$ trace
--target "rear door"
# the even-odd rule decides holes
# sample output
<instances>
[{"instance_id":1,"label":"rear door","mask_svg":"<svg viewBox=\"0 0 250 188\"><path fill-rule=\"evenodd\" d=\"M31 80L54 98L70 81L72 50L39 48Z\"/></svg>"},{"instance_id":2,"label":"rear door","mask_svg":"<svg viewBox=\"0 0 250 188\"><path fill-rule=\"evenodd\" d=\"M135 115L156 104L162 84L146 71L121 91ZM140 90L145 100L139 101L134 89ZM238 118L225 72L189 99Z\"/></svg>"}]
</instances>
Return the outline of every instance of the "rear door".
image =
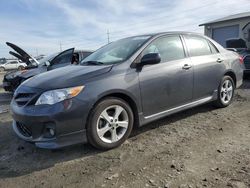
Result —
<instances>
[{"instance_id":1,"label":"rear door","mask_svg":"<svg viewBox=\"0 0 250 188\"><path fill-rule=\"evenodd\" d=\"M193 80L193 70L190 59L186 57L182 41L179 35L170 35L162 37L156 39L142 52L141 56L145 55L149 53L159 53L161 57L161 61L159 64L149 65L145 65L139 73L139 77L143 110L144 116L150 116L154 114L160 113L164 111L189 102L192 100Z\"/></svg>"},{"instance_id":2,"label":"rear door","mask_svg":"<svg viewBox=\"0 0 250 188\"><path fill-rule=\"evenodd\" d=\"M50 62L51 64L49 68L49 70L50 70L66 66L71 64L74 51L74 48L72 48L67 50L66 50L62 52L58 55Z\"/></svg>"},{"instance_id":3,"label":"rear door","mask_svg":"<svg viewBox=\"0 0 250 188\"><path fill-rule=\"evenodd\" d=\"M211 96L217 91L218 87L223 75L225 68L223 56L219 53L218 49L212 44L212 42L203 37L199 36L189 35L185 35L184 37L188 48L188 52L192 62L194 69L194 82L193 99L196 100Z\"/></svg>"}]
</instances>

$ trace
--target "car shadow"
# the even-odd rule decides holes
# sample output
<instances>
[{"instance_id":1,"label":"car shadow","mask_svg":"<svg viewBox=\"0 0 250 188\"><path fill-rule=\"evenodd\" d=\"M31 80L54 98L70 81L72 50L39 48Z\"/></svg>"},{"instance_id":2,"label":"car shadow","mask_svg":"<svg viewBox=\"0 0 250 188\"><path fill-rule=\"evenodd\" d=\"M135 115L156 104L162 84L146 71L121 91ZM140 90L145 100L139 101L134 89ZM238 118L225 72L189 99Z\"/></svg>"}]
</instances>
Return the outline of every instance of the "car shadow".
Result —
<instances>
[{"instance_id":1,"label":"car shadow","mask_svg":"<svg viewBox=\"0 0 250 188\"><path fill-rule=\"evenodd\" d=\"M132 133L131 132L131 137L134 137L140 134L142 134L151 130L154 129L158 128L162 126L166 126L169 124L171 124L187 118L192 116L196 114L202 113L206 113L210 111L212 111L218 109L214 107L211 103L207 103L200 106L196 107L186 110L170 115L160 119L141 127L136 127Z\"/></svg>"},{"instance_id":2,"label":"car shadow","mask_svg":"<svg viewBox=\"0 0 250 188\"><path fill-rule=\"evenodd\" d=\"M112 155L112 151L101 151L96 149L92 147L88 144L80 144L63 148L56 150L49 150L36 148L34 145L23 141L18 138L17 137L12 130L11 125L11 119L6 120L0 116L0 179L13 177L17 177L33 173L33 172L48 169L58 164L68 162L74 160L80 159L82 160L87 158L90 156L95 156L101 153L110 152L109 155ZM210 112L217 109L209 103L174 114L153 122L139 128L136 128L133 130L129 139L134 139L137 135L144 134L147 132L162 126L167 126L172 123L174 123L199 113L205 113ZM244 89L250 89L250 80L246 80L241 88ZM122 147L115 149L119 151Z\"/></svg>"},{"instance_id":3,"label":"car shadow","mask_svg":"<svg viewBox=\"0 0 250 188\"><path fill-rule=\"evenodd\" d=\"M244 89L250 89L250 74L248 75L246 75L243 82L242 86L239 88Z\"/></svg>"},{"instance_id":4,"label":"car shadow","mask_svg":"<svg viewBox=\"0 0 250 188\"><path fill-rule=\"evenodd\" d=\"M0 122L0 132L6 132L0 139L0 179L5 178L23 176L21 175L29 174L35 171L38 171L52 167L60 163L70 161L77 159L81 159L81 160L90 156L94 156L100 153L110 152L108 151L101 151L96 149L92 147L88 144L81 144L63 148L56 150L49 150L36 148L33 144L27 143L17 138L13 132L10 125L12 123L10 121L6 122ZM143 134L148 131L155 129L161 126L166 126L170 123L173 123L180 120L199 113L204 113L216 109L209 104L206 104L201 106L184 111L167 117L156 121L139 128L135 128L131 134L129 140L138 135ZM6 126L8 128L6 131Z\"/></svg>"}]
</instances>

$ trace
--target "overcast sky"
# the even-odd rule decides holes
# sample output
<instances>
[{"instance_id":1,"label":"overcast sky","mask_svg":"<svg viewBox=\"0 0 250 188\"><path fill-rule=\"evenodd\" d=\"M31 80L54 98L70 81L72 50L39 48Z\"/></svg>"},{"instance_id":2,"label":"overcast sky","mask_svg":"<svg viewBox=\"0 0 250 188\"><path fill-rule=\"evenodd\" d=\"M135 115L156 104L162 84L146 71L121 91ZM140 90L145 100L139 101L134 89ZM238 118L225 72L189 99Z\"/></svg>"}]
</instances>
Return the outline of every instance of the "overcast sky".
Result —
<instances>
[{"instance_id":1,"label":"overcast sky","mask_svg":"<svg viewBox=\"0 0 250 188\"><path fill-rule=\"evenodd\" d=\"M139 34L176 30L191 31L203 33L203 27L198 27L199 24L228 15L249 11L250 9L250 0L2 0L0 3L1 7L0 16L0 57L11 57L7 54L10 49L5 45L6 41L12 42L22 47L28 52L33 55L40 54L49 54L55 52L60 51L60 42L63 50L72 47L80 49L95 49L107 43L107 29L110 33L110 40L113 41L123 37Z\"/></svg>"}]
</instances>

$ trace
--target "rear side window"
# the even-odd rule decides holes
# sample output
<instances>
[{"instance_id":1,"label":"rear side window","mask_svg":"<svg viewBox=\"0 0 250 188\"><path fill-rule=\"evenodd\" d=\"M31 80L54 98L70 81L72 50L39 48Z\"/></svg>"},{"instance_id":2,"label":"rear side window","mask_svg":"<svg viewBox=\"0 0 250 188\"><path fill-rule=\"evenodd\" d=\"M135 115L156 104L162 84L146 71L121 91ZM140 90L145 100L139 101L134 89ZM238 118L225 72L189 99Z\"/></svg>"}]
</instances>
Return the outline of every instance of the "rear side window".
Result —
<instances>
[{"instance_id":1,"label":"rear side window","mask_svg":"<svg viewBox=\"0 0 250 188\"><path fill-rule=\"evenodd\" d=\"M213 45L215 44L213 44L209 41L208 41L212 54L214 54L219 53L218 49Z\"/></svg>"},{"instance_id":2,"label":"rear side window","mask_svg":"<svg viewBox=\"0 0 250 188\"><path fill-rule=\"evenodd\" d=\"M185 55L182 42L179 36L164 36L166 37L161 37L155 40L143 51L142 56L151 53L159 53L161 57L161 62L164 62L176 60L185 58Z\"/></svg>"},{"instance_id":3,"label":"rear side window","mask_svg":"<svg viewBox=\"0 0 250 188\"><path fill-rule=\"evenodd\" d=\"M190 56L201 56L208 55L212 54L209 44L207 40L201 37L189 36L185 36L185 37L189 51Z\"/></svg>"}]
</instances>

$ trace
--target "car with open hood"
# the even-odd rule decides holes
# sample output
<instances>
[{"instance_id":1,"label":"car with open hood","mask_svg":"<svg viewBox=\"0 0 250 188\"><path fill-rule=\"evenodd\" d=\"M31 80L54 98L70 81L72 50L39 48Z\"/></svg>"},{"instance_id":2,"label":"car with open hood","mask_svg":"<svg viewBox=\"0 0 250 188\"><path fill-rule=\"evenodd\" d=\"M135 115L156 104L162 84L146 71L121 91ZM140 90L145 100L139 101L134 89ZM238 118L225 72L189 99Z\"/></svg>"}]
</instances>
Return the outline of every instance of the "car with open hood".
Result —
<instances>
[{"instance_id":1,"label":"car with open hood","mask_svg":"<svg viewBox=\"0 0 250 188\"><path fill-rule=\"evenodd\" d=\"M13 129L20 138L26 141L35 143L37 147L54 149L75 144L88 142L95 147L101 149L111 149L119 146L127 139L135 126L141 126L174 113L206 103L212 102L219 107L228 107L232 101L235 89L241 86L243 79L243 63L238 54L227 50L211 39L199 34L184 32L169 32L163 33L135 36L119 40L111 43L94 52L81 62L80 66L69 66L43 73L23 82L15 92L11 104L11 110L13 118Z\"/></svg>"},{"instance_id":2,"label":"car with open hood","mask_svg":"<svg viewBox=\"0 0 250 188\"><path fill-rule=\"evenodd\" d=\"M30 55L22 49L19 47L11 43L5 43L17 52L11 52L9 53L22 61L27 63L27 66L21 70L7 73L4 77L3 82L3 86L6 91L10 91L12 92L24 81L32 77L41 73L69 65L75 62L79 62L93 52L89 51L81 50L76 50L73 48L68 49L60 53L55 53L48 56L42 58L38 60Z\"/></svg>"},{"instance_id":3,"label":"car with open hood","mask_svg":"<svg viewBox=\"0 0 250 188\"><path fill-rule=\"evenodd\" d=\"M247 47L246 42L246 41L240 38L232 38L234 39L229 39L226 41L226 45L227 49L238 53L242 58L244 62L245 68L244 73L246 74L250 74L250 49Z\"/></svg>"}]
</instances>

